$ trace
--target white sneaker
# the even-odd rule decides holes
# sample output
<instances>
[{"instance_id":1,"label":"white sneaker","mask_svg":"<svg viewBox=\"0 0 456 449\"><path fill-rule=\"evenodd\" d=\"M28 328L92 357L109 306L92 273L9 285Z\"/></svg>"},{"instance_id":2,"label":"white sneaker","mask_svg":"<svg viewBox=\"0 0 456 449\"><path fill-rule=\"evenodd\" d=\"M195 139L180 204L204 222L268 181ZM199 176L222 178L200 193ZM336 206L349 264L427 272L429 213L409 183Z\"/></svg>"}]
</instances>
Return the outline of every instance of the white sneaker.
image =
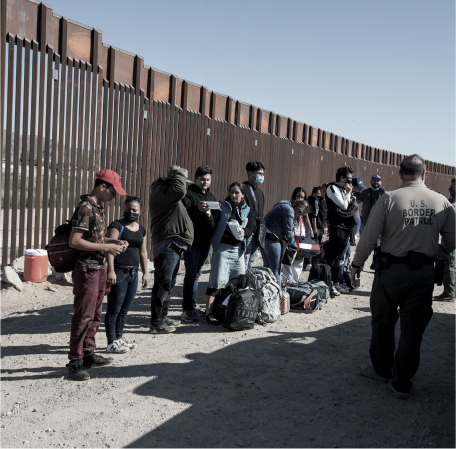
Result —
<instances>
[{"instance_id":1,"label":"white sneaker","mask_svg":"<svg viewBox=\"0 0 456 449\"><path fill-rule=\"evenodd\" d=\"M108 353L110 353L121 354L129 351L129 348L122 345L119 340L115 340L115 341L107 346L106 351Z\"/></svg>"},{"instance_id":2,"label":"white sneaker","mask_svg":"<svg viewBox=\"0 0 456 449\"><path fill-rule=\"evenodd\" d=\"M340 296L340 293L336 287L336 286L334 283L331 288L331 291L332 295L336 296Z\"/></svg>"},{"instance_id":3,"label":"white sneaker","mask_svg":"<svg viewBox=\"0 0 456 449\"><path fill-rule=\"evenodd\" d=\"M123 347L127 348L127 349L131 350L137 347L137 345L134 340L132 343L126 341L122 338L120 338L117 340L119 344Z\"/></svg>"}]
</instances>

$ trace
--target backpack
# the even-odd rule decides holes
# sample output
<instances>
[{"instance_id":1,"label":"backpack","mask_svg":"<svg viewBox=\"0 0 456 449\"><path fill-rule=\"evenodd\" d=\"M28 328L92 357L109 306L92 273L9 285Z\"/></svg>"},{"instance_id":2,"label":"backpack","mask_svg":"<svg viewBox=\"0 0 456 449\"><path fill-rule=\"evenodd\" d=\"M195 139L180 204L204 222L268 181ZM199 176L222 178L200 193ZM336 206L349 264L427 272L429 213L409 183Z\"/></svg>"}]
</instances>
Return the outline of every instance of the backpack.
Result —
<instances>
[{"instance_id":1,"label":"backpack","mask_svg":"<svg viewBox=\"0 0 456 449\"><path fill-rule=\"evenodd\" d=\"M70 235L72 230L72 222L74 215L74 213L70 220L56 228L55 232L48 245L44 246L48 253L49 261L57 273L65 273L73 271L77 258L78 250L70 247L69 244ZM93 212L93 219L90 224L89 231L86 231L82 236L90 236L94 230L95 224L95 212Z\"/></svg>"},{"instance_id":2,"label":"backpack","mask_svg":"<svg viewBox=\"0 0 456 449\"><path fill-rule=\"evenodd\" d=\"M269 268L257 267L253 267L246 272L246 277L249 281L250 285L253 285L260 290L263 296L258 315L258 321L261 323L271 323L276 321L280 318L281 312L280 305L281 295L282 291L277 283L276 279L272 272Z\"/></svg>"},{"instance_id":3,"label":"backpack","mask_svg":"<svg viewBox=\"0 0 456 449\"><path fill-rule=\"evenodd\" d=\"M253 329L255 321L257 317L261 300L261 293L260 291L247 288L248 289L239 290L232 294L226 310L224 327L234 331Z\"/></svg>"},{"instance_id":4,"label":"backpack","mask_svg":"<svg viewBox=\"0 0 456 449\"><path fill-rule=\"evenodd\" d=\"M331 286L331 267L322 261L319 262L312 264L308 277L308 281L315 280L324 282L327 286Z\"/></svg>"},{"instance_id":5,"label":"backpack","mask_svg":"<svg viewBox=\"0 0 456 449\"><path fill-rule=\"evenodd\" d=\"M285 287L285 291L290 295L290 308L295 309L305 310L306 312L313 313L318 310L322 309L323 302L321 301L318 289L314 288L312 284L308 282L299 284L295 283ZM329 288L328 293L329 295Z\"/></svg>"}]
</instances>

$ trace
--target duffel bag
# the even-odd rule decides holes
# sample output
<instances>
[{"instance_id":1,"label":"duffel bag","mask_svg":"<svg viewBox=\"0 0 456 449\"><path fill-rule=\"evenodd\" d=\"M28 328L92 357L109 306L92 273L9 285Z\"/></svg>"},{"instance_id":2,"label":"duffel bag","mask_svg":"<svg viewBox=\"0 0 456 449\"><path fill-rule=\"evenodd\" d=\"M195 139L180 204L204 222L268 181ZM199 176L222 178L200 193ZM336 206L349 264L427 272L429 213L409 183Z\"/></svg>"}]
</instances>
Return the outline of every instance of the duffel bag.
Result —
<instances>
[{"instance_id":1,"label":"duffel bag","mask_svg":"<svg viewBox=\"0 0 456 449\"><path fill-rule=\"evenodd\" d=\"M290 307L293 309L297 309L304 310L308 312L314 312L321 309L322 305L319 295L317 290L313 288L312 284L308 283L301 283L303 284L286 286L285 290L290 296Z\"/></svg>"},{"instance_id":2,"label":"duffel bag","mask_svg":"<svg viewBox=\"0 0 456 449\"><path fill-rule=\"evenodd\" d=\"M257 290L247 289L239 290L232 294L228 304L225 316L225 327L234 331L253 329L255 321L257 317L261 300L261 292Z\"/></svg>"},{"instance_id":3,"label":"duffel bag","mask_svg":"<svg viewBox=\"0 0 456 449\"><path fill-rule=\"evenodd\" d=\"M330 295L330 289L328 285L322 281L316 280L312 280L308 282L312 285L312 286L315 291L316 289L318 293L322 304L326 304Z\"/></svg>"}]
</instances>

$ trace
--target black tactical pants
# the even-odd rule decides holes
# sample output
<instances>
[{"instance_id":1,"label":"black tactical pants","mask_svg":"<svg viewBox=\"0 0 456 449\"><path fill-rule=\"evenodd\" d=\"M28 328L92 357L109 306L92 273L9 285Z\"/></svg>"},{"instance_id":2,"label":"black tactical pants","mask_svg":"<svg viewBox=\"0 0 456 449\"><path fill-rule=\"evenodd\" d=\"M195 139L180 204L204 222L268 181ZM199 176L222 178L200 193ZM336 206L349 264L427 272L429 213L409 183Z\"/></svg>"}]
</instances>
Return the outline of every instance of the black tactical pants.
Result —
<instances>
[{"instance_id":1,"label":"black tactical pants","mask_svg":"<svg viewBox=\"0 0 456 449\"><path fill-rule=\"evenodd\" d=\"M397 391L405 393L409 392L413 385L411 379L417 372L420 359L420 348L423 334L433 314L432 305L432 296L434 285L434 266L430 264L422 265L421 269L413 270L406 264L392 264L389 268L381 270L381 274L376 273L373 284L370 304L372 316L372 334L370 346L370 355L373 367L379 375L389 378L393 370L392 384ZM400 316L400 337L396 352L395 351L395 325Z\"/></svg>"}]
</instances>

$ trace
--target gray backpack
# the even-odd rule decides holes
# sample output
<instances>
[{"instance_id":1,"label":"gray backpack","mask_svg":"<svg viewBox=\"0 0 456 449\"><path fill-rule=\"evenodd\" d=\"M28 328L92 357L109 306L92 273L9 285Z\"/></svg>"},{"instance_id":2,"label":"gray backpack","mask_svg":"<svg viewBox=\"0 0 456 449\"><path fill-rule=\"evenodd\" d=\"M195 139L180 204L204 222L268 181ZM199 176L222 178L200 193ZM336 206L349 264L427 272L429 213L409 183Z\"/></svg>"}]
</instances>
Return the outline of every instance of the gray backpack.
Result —
<instances>
[{"instance_id":1,"label":"gray backpack","mask_svg":"<svg viewBox=\"0 0 456 449\"><path fill-rule=\"evenodd\" d=\"M276 321L281 317L280 301L282 292L276 281L276 279L272 272L269 268L257 267L253 267L247 271L246 276L251 283L261 290L263 297L262 305L260 304L258 315L258 321L261 323L271 323Z\"/></svg>"}]
</instances>

